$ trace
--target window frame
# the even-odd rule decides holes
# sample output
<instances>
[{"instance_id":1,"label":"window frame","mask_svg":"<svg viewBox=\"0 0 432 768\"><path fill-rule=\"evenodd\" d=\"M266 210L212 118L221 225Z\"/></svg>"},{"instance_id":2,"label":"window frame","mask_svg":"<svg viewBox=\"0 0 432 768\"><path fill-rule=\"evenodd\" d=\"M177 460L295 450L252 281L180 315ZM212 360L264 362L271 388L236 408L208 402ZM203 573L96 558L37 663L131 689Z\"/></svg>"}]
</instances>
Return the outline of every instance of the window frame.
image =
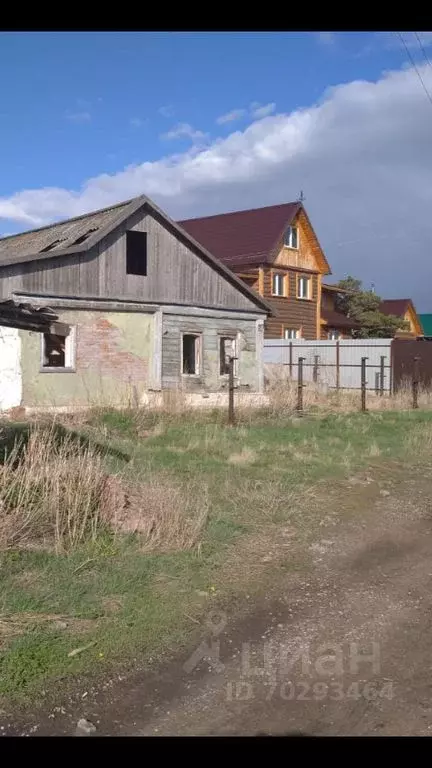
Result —
<instances>
[{"instance_id":1,"label":"window frame","mask_svg":"<svg viewBox=\"0 0 432 768\"><path fill-rule=\"evenodd\" d=\"M191 330L183 330L180 335L180 371L182 377L191 378L198 378L202 376L203 364L203 336L202 332ZM198 353L195 354L196 363L195 367L196 369L195 373L185 373L183 369L183 340L185 336L191 336L196 338L198 345Z\"/></svg>"},{"instance_id":2,"label":"window frame","mask_svg":"<svg viewBox=\"0 0 432 768\"><path fill-rule=\"evenodd\" d=\"M290 327L292 326L287 326L283 325L282 328L282 339L284 340L288 340L288 341L300 339L302 338L302 327L296 328ZM285 336L285 335L287 331L294 331L297 335L291 338Z\"/></svg>"},{"instance_id":3,"label":"window frame","mask_svg":"<svg viewBox=\"0 0 432 768\"><path fill-rule=\"evenodd\" d=\"M297 273L296 278L296 298L300 300L312 300L313 296L313 291L312 278L307 275ZM301 280L306 280L308 285L307 296L299 296L299 286Z\"/></svg>"},{"instance_id":4,"label":"window frame","mask_svg":"<svg viewBox=\"0 0 432 768\"><path fill-rule=\"evenodd\" d=\"M284 247L294 250L299 251L300 237L299 226L289 225L286 230L283 237L283 241ZM296 229L297 244L294 246L286 242L287 233L290 233L290 240L292 240L292 232Z\"/></svg>"},{"instance_id":5,"label":"window frame","mask_svg":"<svg viewBox=\"0 0 432 768\"><path fill-rule=\"evenodd\" d=\"M146 231L142 231L130 229L131 230L126 230L125 237L125 271L126 277L148 277L148 234ZM136 235L138 235L145 238L145 272L137 272L129 271L128 268L129 260L132 261L132 257L130 256L128 257L128 239L131 243Z\"/></svg>"},{"instance_id":6,"label":"window frame","mask_svg":"<svg viewBox=\"0 0 432 768\"><path fill-rule=\"evenodd\" d=\"M274 297L279 297L279 298L287 296L287 286L288 276L285 272L278 270L271 270L271 295ZM282 280L282 293L274 293L273 288L273 282L275 277L280 276Z\"/></svg>"},{"instance_id":7,"label":"window frame","mask_svg":"<svg viewBox=\"0 0 432 768\"><path fill-rule=\"evenodd\" d=\"M337 341L341 339L341 334L339 330L335 328L331 328L327 330L327 340ZM330 334L336 334L334 333L338 334L334 337Z\"/></svg>"},{"instance_id":8,"label":"window frame","mask_svg":"<svg viewBox=\"0 0 432 768\"><path fill-rule=\"evenodd\" d=\"M239 355L238 332L226 332L222 331L218 333L218 351L219 373L219 377L224 379L228 377L230 373L221 373L221 343L223 339L232 340L234 343L234 376L236 377L238 374L238 359Z\"/></svg>"},{"instance_id":9,"label":"window frame","mask_svg":"<svg viewBox=\"0 0 432 768\"><path fill-rule=\"evenodd\" d=\"M76 373L76 326L70 326L70 332L65 338L65 366L44 366L45 352L45 336L50 335L61 335L59 334L40 334L40 373Z\"/></svg>"}]
</instances>

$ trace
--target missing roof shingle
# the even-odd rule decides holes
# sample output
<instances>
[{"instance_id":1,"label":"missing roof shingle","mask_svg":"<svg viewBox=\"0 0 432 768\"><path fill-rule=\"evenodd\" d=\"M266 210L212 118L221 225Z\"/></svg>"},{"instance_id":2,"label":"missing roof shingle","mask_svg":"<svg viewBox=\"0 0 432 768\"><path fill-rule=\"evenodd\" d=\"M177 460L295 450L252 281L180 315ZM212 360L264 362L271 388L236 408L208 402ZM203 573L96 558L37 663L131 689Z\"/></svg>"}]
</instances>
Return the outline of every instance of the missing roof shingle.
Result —
<instances>
[{"instance_id":1,"label":"missing roof shingle","mask_svg":"<svg viewBox=\"0 0 432 768\"><path fill-rule=\"evenodd\" d=\"M53 241L49 244L40 250L39 252L42 253L48 252L56 247L59 243L64 242L65 238L60 238Z\"/></svg>"},{"instance_id":2,"label":"missing roof shingle","mask_svg":"<svg viewBox=\"0 0 432 768\"><path fill-rule=\"evenodd\" d=\"M99 228L98 227L95 227L91 228L83 234L78 237L71 245L76 245L80 244L86 240L92 233L96 232Z\"/></svg>"}]
</instances>

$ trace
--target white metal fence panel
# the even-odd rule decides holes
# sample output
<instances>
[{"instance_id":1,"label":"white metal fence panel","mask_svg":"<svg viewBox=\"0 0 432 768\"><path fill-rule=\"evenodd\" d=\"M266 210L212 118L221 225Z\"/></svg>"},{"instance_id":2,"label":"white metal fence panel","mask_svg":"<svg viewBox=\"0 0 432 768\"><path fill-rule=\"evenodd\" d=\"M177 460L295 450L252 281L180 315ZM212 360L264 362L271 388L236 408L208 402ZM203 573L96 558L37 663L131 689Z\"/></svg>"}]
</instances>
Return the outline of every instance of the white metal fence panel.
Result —
<instances>
[{"instance_id":1,"label":"white metal fence panel","mask_svg":"<svg viewBox=\"0 0 432 768\"><path fill-rule=\"evenodd\" d=\"M383 386L384 391L389 392L391 387L391 349L392 339L345 339L336 341L326 340L307 341L302 339L293 340L273 339L264 340L263 363L272 367L280 365L293 379L297 379L299 357L303 357L303 381L316 381L331 388L338 387L352 389L360 389L361 367L361 358L366 357L367 389L372 390L379 388L381 371L384 373Z\"/></svg>"}]
</instances>

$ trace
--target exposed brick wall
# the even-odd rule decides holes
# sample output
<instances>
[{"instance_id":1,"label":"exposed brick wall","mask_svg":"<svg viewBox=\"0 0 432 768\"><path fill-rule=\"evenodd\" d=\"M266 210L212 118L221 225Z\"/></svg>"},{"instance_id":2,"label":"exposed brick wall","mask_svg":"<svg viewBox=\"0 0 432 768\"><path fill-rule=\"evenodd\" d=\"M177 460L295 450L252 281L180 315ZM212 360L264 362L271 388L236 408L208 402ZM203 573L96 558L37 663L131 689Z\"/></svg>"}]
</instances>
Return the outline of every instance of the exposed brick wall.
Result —
<instances>
[{"instance_id":1,"label":"exposed brick wall","mask_svg":"<svg viewBox=\"0 0 432 768\"><path fill-rule=\"evenodd\" d=\"M132 381L136 382L148 380L148 361L139 357L128 351L122 345L122 331L105 318L101 317L92 322L80 324L76 329L77 338L76 343L76 369L78 373L89 369L97 371L101 375L115 378L120 381Z\"/></svg>"}]
</instances>

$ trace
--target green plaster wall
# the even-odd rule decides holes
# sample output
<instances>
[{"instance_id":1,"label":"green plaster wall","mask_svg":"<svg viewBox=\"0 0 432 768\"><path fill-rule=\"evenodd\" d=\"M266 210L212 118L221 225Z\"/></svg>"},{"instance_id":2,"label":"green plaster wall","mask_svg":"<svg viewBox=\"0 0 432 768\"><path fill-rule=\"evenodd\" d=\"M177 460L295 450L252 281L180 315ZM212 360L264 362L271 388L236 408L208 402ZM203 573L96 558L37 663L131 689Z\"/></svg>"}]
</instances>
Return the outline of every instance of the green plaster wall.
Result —
<instances>
[{"instance_id":1,"label":"green plaster wall","mask_svg":"<svg viewBox=\"0 0 432 768\"><path fill-rule=\"evenodd\" d=\"M23 406L30 406L119 405L139 402L140 396L152 383L152 367L154 336L154 318L152 314L137 313L93 312L81 310L59 312L59 320L76 327L75 371L44 372L41 368L41 334L21 331L22 352L21 357L22 368Z\"/></svg>"}]
</instances>

